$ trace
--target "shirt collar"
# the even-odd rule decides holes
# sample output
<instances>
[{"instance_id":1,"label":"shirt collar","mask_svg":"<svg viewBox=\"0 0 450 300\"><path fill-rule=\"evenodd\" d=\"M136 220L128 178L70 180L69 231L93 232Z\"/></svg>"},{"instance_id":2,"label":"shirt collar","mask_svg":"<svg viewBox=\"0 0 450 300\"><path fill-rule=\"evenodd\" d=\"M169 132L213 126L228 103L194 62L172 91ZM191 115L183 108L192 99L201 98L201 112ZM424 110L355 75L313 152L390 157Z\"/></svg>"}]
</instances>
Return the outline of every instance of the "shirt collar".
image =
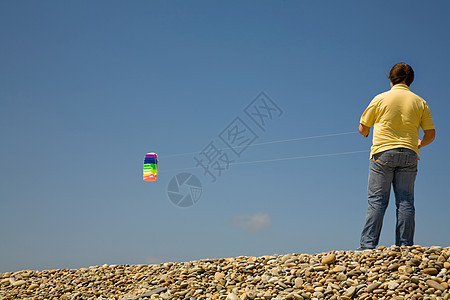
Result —
<instances>
[{"instance_id":1,"label":"shirt collar","mask_svg":"<svg viewBox=\"0 0 450 300\"><path fill-rule=\"evenodd\" d=\"M394 85L391 89L391 90L395 89L399 89L408 90L408 91L410 90L408 86L405 84L398 84Z\"/></svg>"}]
</instances>

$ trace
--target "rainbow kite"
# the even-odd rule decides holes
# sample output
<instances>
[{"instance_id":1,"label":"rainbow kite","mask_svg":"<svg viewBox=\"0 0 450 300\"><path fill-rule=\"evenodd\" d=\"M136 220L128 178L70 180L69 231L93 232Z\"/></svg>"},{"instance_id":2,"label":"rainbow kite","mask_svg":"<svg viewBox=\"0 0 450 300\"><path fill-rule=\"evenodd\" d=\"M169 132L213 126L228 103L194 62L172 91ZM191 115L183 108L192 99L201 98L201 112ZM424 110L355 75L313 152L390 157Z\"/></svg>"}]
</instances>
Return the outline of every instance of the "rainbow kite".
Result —
<instances>
[{"instance_id":1,"label":"rainbow kite","mask_svg":"<svg viewBox=\"0 0 450 300\"><path fill-rule=\"evenodd\" d=\"M158 158L156 153L147 153L144 160L143 171L143 180L146 181L156 181L158 173Z\"/></svg>"}]
</instances>

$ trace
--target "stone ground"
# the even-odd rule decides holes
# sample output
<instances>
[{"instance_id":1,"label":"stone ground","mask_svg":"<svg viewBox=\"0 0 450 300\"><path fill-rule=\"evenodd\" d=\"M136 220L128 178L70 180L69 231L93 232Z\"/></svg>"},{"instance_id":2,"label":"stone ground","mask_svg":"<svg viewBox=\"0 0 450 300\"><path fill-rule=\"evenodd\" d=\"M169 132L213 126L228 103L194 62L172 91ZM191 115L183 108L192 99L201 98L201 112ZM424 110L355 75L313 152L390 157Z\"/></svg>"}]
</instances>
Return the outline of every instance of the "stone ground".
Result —
<instances>
[{"instance_id":1,"label":"stone ground","mask_svg":"<svg viewBox=\"0 0 450 300\"><path fill-rule=\"evenodd\" d=\"M178 263L165 263L154 265L107 265L85 268L36 271L26 270L13 273L0 273L0 299L129 299L248 300L270 299L275 300L290 299L294 300L311 299L439 299L450 300L450 247L401 247L391 246L378 248L372 251L337 251L315 254L293 254L252 257L241 256L236 258L210 259Z\"/></svg>"}]
</instances>

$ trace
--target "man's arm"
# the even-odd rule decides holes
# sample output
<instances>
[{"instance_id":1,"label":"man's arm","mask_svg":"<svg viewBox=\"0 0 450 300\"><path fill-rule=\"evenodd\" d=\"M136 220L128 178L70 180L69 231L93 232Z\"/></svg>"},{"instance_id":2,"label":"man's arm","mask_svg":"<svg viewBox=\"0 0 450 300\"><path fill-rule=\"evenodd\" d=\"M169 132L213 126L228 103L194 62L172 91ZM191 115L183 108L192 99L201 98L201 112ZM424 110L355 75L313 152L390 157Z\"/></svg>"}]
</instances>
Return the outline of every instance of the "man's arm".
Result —
<instances>
[{"instance_id":1,"label":"man's arm","mask_svg":"<svg viewBox=\"0 0 450 300\"><path fill-rule=\"evenodd\" d=\"M435 129L430 129L428 130L424 130L424 135L422 140L419 139L418 142L418 147L420 150L420 148L425 146L431 143L435 138Z\"/></svg>"},{"instance_id":2,"label":"man's arm","mask_svg":"<svg viewBox=\"0 0 450 300\"><path fill-rule=\"evenodd\" d=\"M361 134L365 137L367 138L370 132L370 127L364 125L360 123L358 129L360 134Z\"/></svg>"}]
</instances>

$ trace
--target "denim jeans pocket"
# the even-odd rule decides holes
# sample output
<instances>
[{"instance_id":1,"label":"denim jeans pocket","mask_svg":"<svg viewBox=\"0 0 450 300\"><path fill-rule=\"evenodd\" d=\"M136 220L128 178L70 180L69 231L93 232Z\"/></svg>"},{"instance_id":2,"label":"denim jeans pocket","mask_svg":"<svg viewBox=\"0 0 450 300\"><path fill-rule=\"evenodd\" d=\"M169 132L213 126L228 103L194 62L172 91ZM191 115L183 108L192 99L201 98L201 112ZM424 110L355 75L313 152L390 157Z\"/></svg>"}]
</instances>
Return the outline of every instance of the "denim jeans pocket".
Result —
<instances>
[{"instance_id":1,"label":"denim jeans pocket","mask_svg":"<svg viewBox=\"0 0 450 300\"><path fill-rule=\"evenodd\" d=\"M414 153L409 153L407 157L406 156L406 161L405 163L407 167L413 166L418 164L418 160L417 155L414 151Z\"/></svg>"},{"instance_id":2,"label":"denim jeans pocket","mask_svg":"<svg viewBox=\"0 0 450 300\"><path fill-rule=\"evenodd\" d=\"M373 155L372 159L373 161L381 164L386 166L392 163L393 159L392 155L388 153L384 152L380 152L382 153L378 153L374 155Z\"/></svg>"}]
</instances>

